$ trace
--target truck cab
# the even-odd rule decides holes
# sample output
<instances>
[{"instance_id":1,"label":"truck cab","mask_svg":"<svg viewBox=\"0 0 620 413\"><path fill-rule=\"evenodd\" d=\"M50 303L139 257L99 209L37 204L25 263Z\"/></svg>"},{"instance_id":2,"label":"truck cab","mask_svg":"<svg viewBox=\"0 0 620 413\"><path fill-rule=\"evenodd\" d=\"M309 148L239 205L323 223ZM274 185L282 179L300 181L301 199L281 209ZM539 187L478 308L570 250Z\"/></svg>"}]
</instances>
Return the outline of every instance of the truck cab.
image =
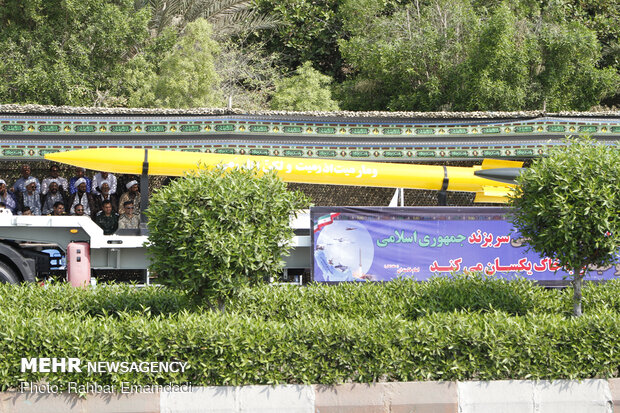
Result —
<instances>
[{"instance_id":1,"label":"truck cab","mask_svg":"<svg viewBox=\"0 0 620 413\"><path fill-rule=\"evenodd\" d=\"M46 278L50 271L50 255L42 251L52 248L65 254L70 243L88 243L90 269L105 270L140 270L146 273L145 283L148 283L147 271L149 264L147 252L148 235L143 235L143 231L124 230L112 235L104 235L102 229L88 216L32 216L12 215L8 209L0 210L0 282L10 283L31 282ZM285 274L303 272L311 267L310 256L309 213L305 211L295 218L291 218L291 225L296 234L291 241L293 249L285 259Z\"/></svg>"}]
</instances>

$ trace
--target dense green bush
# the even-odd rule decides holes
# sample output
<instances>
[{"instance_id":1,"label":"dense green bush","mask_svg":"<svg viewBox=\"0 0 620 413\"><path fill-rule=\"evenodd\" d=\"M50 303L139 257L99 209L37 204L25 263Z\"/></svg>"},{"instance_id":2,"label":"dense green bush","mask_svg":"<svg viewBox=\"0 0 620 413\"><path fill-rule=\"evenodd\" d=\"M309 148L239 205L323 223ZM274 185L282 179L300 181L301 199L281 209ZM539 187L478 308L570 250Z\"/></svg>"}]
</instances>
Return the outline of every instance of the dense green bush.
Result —
<instances>
[{"instance_id":1,"label":"dense green bush","mask_svg":"<svg viewBox=\"0 0 620 413\"><path fill-rule=\"evenodd\" d=\"M286 186L277 176L274 171L263 174L255 169L218 167L213 169L199 169L161 189L152 196L148 212L149 243L148 252L151 258L151 270L158 275L158 281L165 285L186 290L190 296L200 299L216 299L219 305L243 285L256 285L282 270L283 264L282 258L290 249L290 241L293 235L289 222L290 215L307 205L307 200L300 192L288 191Z\"/></svg>"},{"instance_id":2,"label":"dense green bush","mask_svg":"<svg viewBox=\"0 0 620 413\"><path fill-rule=\"evenodd\" d=\"M195 314L184 312L167 317L157 316L148 319L135 315L86 317L82 314L49 313L42 309L27 316L0 308L0 324L11 327L0 330L0 383L3 389L18 386L19 382L44 380L51 384L97 382L101 384L118 384L122 381L138 384L191 382L196 385L225 385L291 383L321 383L432 380L548 379L602 377L617 377L620 360L620 314L611 312L591 313L578 319L538 314L516 317L500 312L473 314L459 312L435 314L411 321L395 316L384 316L368 319L340 317L325 318L309 317L286 322L261 320L245 315L210 312ZM77 357L84 361L187 361L191 367L183 374L113 373L91 376L81 373L20 373L20 357Z\"/></svg>"},{"instance_id":3,"label":"dense green bush","mask_svg":"<svg viewBox=\"0 0 620 413\"><path fill-rule=\"evenodd\" d=\"M275 84L275 90L271 102L271 109L278 110L301 111L335 111L339 110L337 102L333 100L329 86L333 79L330 77L322 74L314 68L310 62L305 62L303 65L299 66L292 76L278 80Z\"/></svg>"},{"instance_id":4,"label":"dense green bush","mask_svg":"<svg viewBox=\"0 0 620 413\"><path fill-rule=\"evenodd\" d=\"M487 277L456 276L452 278L437 278L421 283L406 279L385 283L343 283L338 285L312 284L304 287L281 285L265 285L241 289L237 296L227 307L226 312L251 316L266 320L285 322L292 319L345 317L350 318L374 318L390 315L412 320L432 314L457 311L478 312L491 312L497 310L512 315L543 314L571 315L572 295L570 289L545 289L523 279L509 281ZM181 290L158 287L135 288L124 285L100 285L94 289L77 289L61 283L42 287L32 284L16 286L0 283L0 307L27 314L42 308L50 312L80 312L89 316L134 313L153 315L168 315L184 311L203 311ZM597 313L603 311L620 312L620 279L600 284L586 284L584 291L584 305L587 310Z\"/></svg>"},{"instance_id":5,"label":"dense green bush","mask_svg":"<svg viewBox=\"0 0 620 413\"><path fill-rule=\"evenodd\" d=\"M571 290L546 290L524 280L509 281L480 277L458 277L421 283L404 280L387 283L342 284L337 286L311 285L306 287L264 286L245 289L224 312L196 308L183 292L159 287L140 288L101 285L94 289L76 289L61 283L44 288L34 285L0 285L0 389L16 388L23 380L61 385L69 382L109 384L161 384L191 382L195 385L222 385L292 383L323 383L428 380L554 379L565 378L619 377L620 356L620 281L587 285L584 292L585 317L571 318ZM21 357L77 357L84 361L186 361L190 367L185 373L113 373L91 376L81 373L20 373Z\"/></svg>"},{"instance_id":6,"label":"dense green bush","mask_svg":"<svg viewBox=\"0 0 620 413\"><path fill-rule=\"evenodd\" d=\"M103 284L93 289L74 288L65 283L54 283L41 287L36 284L30 283L17 286L8 284L0 283L0 307L23 314L29 314L39 309L44 309L49 312L58 312L81 313L89 316L104 315L114 315L120 313L133 313L155 315L176 313L183 310L195 309L186 294L181 291L153 286L144 288L138 288L126 285Z\"/></svg>"},{"instance_id":7,"label":"dense green bush","mask_svg":"<svg viewBox=\"0 0 620 413\"><path fill-rule=\"evenodd\" d=\"M292 318L341 316L348 317L374 318L386 315L396 315L412 320L437 312L451 312L457 310L486 312L496 310L500 310L513 315L524 315L530 313L545 313L568 314L570 310L570 300L562 290L546 290L524 279L517 279L510 281L482 276L461 276L457 275L451 278L435 278L427 282L420 283L410 279L403 279L385 283L344 283L337 285L314 284L304 288L264 286L245 290L227 309L270 319L285 321ZM620 293L620 282L607 286ZM606 296L610 306L614 306L615 300L613 296ZM598 288L592 285L586 294L592 289Z\"/></svg>"}]
</instances>

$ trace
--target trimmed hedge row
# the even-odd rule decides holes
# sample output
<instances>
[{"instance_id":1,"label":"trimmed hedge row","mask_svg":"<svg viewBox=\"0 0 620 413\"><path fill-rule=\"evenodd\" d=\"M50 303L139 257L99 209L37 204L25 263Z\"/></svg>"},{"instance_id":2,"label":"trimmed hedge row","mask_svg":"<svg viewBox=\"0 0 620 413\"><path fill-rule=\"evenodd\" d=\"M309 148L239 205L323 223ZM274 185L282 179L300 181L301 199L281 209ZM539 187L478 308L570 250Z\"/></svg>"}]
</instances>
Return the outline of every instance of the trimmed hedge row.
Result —
<instances>
[{"instance_id":1,"label":"trimmed hedge row","mask_svg":"<svg viewBox=\"0 0 620 413\"><path fill-rule=\"evenodd\" d=\"M128 285L102 284L93 289L72 288L68 283L53 283L42 287L34 283L24 284L18 286L0 283L0 308L11 308L22 314L29 314L43 308L49 312L59 312L82 313L89 316L115 314L122 312L133 312L145 315L154 315L175 313L184 309L193 309L192 304L186 295L178 290L158 287L136 288Z\"/></svg>"},{"instance_id":2,"label":"trimmed hedge row","mask_svg":"<svg viewBox=\"0 0 620 413\"><path fill-rule=\"evenodd\" d=\"M243 291L237 299L227 307L229 311L255 315L267 320L285 320L302 318L310 316L323 317L342 315L349 317L372 318L386 314L397 315L412 320L434 313L461 310L480 312L500 310L513 315L522 315L534 313L572 315L572 289L545 289L525 279L507 280L481 276L456 276L452 278L436 278L422 283L411 280L399 280L386 283L350 283L335 285L314 284L306 288L297 288L290 286L265 286ZM602 284L586 284L583 291L583 307L585 313L606 310L620 312L620 279Z\"/></svg>"},{"instance_id":3,"label":"trimmed hedge row","mask_svg":"<svg viewBox=\"0 0 620 413\"><path fill-rule=\"evenodd\" d=\"M185 312L169 316L154 316L148 319L134 314L92 317L63 313L49 313L41 310L27 317L0 307L0 324L7 327L0 331L0 382L3 390L18 387L20 382L45 382L61 386L69 382L118 385L122 382L142 384L191 382L196 385L232 385L288 383L323 383L430 380L555 379L564 378L617 377L620 363L620 314L603 312L572 319L557 315L531 315L516 317L500 312L477 314L459 312L434 314L412 321L396 316L381 316L369 319L352 319L344 317L298 319L287 322L265 321L251 316L213 313L193 314ZM112 373L89 375L85 373L20 373L21 357L78 357L83 361L187 361L190 367L185 373Z\"/></svg>"},{"instance_id":4,"label":"trimmed hedge row","mask_svg":"<svg viewBox=\"0 0 620 413\"><path fill-rule=\"evenodd\" d=\"M565 378L618 377L620 362L620 281L588 286L584 291L586 313L579 319L570 318L571 290L545 290L522 280L508 282L480 277L457 277L420 283L404 280L383 284L312 285L307 287L266 286L243 291L224 313L195 308L185 295L172 289L117 286L77 289L64 285L54 285L44 288L34 285L0 285L0 387L4 390L28 381L64 385L70 382L118 385L122 382L147 385L191 382L196 385L227 385L293 383L323 383L428 380L556 379ZM20 359L32 357L76 357L84 361L187 361L191 368L184 373L111 373L89 376L84 373L20 373Z\"/></svg>"},{"instance_id":5,"label":"trimmed hedge row","mask_svg":"<svg viewBox=\"0 0 620 413\"><path fill-rule=\"evenodd\" d=\"M343 316L353 318L374 318L385 315L398 315L406 319L413 320L430 314L463 310L477 312L500 310L513 315L522 315L535 313L571 315L572 311L572 290L544 289L524 279L505 280L479 276L456 276L452 278L436 278L430 281L421 283L410 280L399 280L387 283L345 283L338 285L315 284L303 287L281 285L277 286L266 285L242 290L237 297L226 305L226 312L252 315L263 319L284 321L309 317L326 317ZM192 311L198 310L183 292L167 288L135 288L121 285L109 286L100 286L94 289L75 289L63 283L42 288L33 284L18 286L0 284L0 306L26 313L42 308L55 312L81 312L91 315L104 315L122 312L134 312L153 315L175 313L185 309ZM606 310L620 312L620 279L602 284L586 284L583 292L585 313Z\"/></svg>"}]
</instances>

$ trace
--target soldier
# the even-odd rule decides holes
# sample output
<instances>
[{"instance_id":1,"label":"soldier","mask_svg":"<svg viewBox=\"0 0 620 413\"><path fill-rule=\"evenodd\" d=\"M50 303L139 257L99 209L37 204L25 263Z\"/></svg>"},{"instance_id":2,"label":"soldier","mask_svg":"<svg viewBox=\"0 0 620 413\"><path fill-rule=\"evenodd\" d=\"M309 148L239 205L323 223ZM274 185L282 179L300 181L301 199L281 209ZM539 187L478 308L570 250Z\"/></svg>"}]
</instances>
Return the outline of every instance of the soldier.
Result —
<instances>
[{"instance_id":1,"label":"soldier","mask_svg":"<svg viewBox=\"0 0 620 413\"><path fill-rule=\"evenodd\" d=\"M98 212L95 218L95 222L103 229L105 235L111 235L118 229L119 225L119 214L114 211L110 200L105 200L102 204L102 210Z\"/></svg>"},{"instance_id":2,"label":"soldier","mask_svg":"<svg viewBox=\"0 0 620 413\"><path fill-rule=\"evenodd\" d=\"M123 207L123 214L119 217L118 224L118 229L139 229L140 220L139 215L134 213L134 208L133 201L128 200L124 202Z\"/></svg>"}]
</instances>

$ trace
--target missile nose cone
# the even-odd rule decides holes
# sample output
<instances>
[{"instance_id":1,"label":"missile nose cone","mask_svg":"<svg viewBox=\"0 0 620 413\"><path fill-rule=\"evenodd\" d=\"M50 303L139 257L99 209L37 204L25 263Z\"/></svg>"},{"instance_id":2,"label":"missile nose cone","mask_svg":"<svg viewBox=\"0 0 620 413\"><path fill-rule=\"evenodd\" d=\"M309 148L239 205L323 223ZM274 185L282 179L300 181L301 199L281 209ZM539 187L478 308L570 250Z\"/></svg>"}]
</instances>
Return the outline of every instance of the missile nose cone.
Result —
<instances>
[{"instance_id":1,"label":"missile nose cone","mask_svg":"<svg viewBox=\"0 0 620 413\"><path fill-rule=\"evenodd\" d=\"M516 179L525 168L495 168L491 169L484 169L475 171L474 174L482 178L493 180L509 184L516 184Z\"/></svg>"}]
</instances>

